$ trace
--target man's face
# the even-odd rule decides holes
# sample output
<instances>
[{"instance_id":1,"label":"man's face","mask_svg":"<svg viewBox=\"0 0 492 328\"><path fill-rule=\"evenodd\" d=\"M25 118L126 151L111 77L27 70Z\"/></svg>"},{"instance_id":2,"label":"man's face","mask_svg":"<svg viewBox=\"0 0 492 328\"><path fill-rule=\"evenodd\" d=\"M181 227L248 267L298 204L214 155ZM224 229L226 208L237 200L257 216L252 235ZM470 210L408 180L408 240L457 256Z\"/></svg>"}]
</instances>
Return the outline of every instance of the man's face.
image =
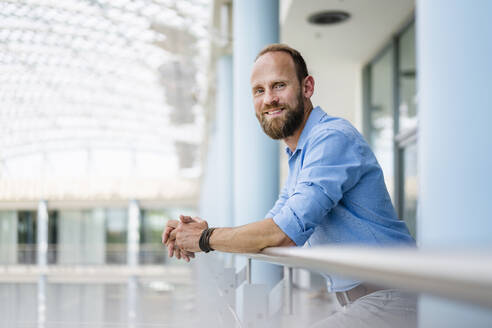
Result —
<instances>
[{"instance_id":1,"label":"man's face","mask_svg":"<svg viewBox=\"0 0 492 328\"><path fill-rule=\"evenodd\" d=\"M256 115L265 133L273 139L283 139L293 135L296 130L301 126L304 114L304 102L301 87L297 78L295 67L292 59L289 54L282 52L269 52L258 58L253 67L251 79L254 106Z\"/></svg>"}]
</instances>

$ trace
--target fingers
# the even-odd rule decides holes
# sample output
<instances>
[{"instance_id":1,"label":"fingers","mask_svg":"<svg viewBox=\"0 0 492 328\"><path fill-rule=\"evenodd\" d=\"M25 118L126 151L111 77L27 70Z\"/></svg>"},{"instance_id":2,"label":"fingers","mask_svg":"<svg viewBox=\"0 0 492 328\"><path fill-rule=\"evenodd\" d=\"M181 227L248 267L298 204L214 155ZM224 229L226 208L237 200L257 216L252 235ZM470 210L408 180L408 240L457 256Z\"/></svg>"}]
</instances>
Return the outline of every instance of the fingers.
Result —
<instances>
[{"instance_id":1,"label":"fingers","mask_svg":"<svg viewBox=\"0 0 492 328\"><path fill-rule=\"evenodd\" d=\"M169 235L171 232L171 231L175 229L180 221L174 220L170 220L166 223L166 227L163 232L162 237L162 243L164 244L168 241Z\"/></svg>"},{"instance_id":2,"label":"fingers","mask_svg":"<svg viewBox=\"0 0 492 328\"><path fill-rule=\"evenodd\" d=\"M176 245L176 239L177 229L181 227L185 224L193 222L204 222L199 218L193 218L190 216L180 215L179 220L169 220L166 225L166 227L161 235L162 243L167 245L168 251L168 255L171 259L174 255L178 259L183 258L185 261L190 262L190 259L195 258L195 253L191 252L181 249Z\"/></svg>"},{"instance_id":3,"label":"fingers","mask_svg":"<svg viewBox=\"0 0 492 328\"><path fill-rule=\"evenodd\" d=\"M195 258L195 254L194 252L184 251L186 250L181 250L182 252L182 256L188 263L193 258Z\"/></svg>"},{"instance_id":4,"label":"fingers","mask_svg":"<svg viewBox=\"0 0 492 328\"><path fill-rule=\"evenodd\" d=\"M166 227L169 227L176 228L179 222L178 220L170 220L166 223Z\"/></svg>"},{"instance_id":5,"label":"fingers","mask_svg":"<svg viewBox=\"0 0 492 328\"><path fill-rule=\"evenodd\" d=\"M170 227L166 227L163 232L162 237L162 241L163 245L164 243L165 245L169 238L169 236L171 232L174 228Z\"/></svg>"},{"instance_id":6,"label":"fingers","mask_svg":"<svg viewBox=\"0 0 492 328\"><path fill-rule=\"evenodd\" d=\"M188 223L193 222L193 218L192 220L191 216L188 216L180 215L180 219L182 223Z\"/></svg>"},{"instance_id":7,"label":"fingers","mask_svg":"<svg viewBox=\"0 0 492 328\"><path fill-rule=\"evenodd\" d=\"M167 246L168 248L168 255L171 259L173 257L174 253L175 245L175 241L170 241Z\"/></svg>"},{"instance_id":8,"label":"fingers","mask_svg":"<svg viewBox=\"0 0 492 328\"><path fill-rule=\"evenodd\" d=\"M190 260L189 256L188 256L186 251L181 251L181 255L184 260L189 263L190 261Z\"/></svg>"},{"instance_id":9,"label":"fingers","mask_svg":"<svg viewBox=\"0 0 492 328\"><path fill-rule=\"evenodd\" d=\"M175 245L175 241L170 241L167 246L168 248L168 254L171 259L174 255L177 259L183 259L187 262L190 262L191 258L195 258L195 254L192 252L186 251L181 249L177 246Z\"/></svg>"},{"instance_id":10,"label":"fingers","mask_svg":"<svg viewBox=\"0 0 492 328\"><path fill-rule=\"evenodd\" d=\"M176 239L177 230L175 229L173 229L170 233L168 240L171 241L175 241Z\"/></svg>"}]
</instances>

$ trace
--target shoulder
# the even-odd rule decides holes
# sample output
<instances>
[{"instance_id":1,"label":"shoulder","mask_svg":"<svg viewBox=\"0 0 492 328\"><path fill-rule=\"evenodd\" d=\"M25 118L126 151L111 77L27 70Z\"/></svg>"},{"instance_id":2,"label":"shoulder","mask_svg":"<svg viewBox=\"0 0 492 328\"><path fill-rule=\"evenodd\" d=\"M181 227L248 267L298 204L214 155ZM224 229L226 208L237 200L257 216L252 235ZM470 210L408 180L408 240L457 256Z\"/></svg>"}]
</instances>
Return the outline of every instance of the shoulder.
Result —
<instances>
[{"instance_id":1,"label":"shoulder","mask_svg":"<svg viewBox=\"0 0 492 328\"><path fill-rule=\"evenodd\" d=\"M332 146L338 145L346 147L348 146L358 148L360 148L364 142L363 138L354 126L348 121L342 118L327 116L319 122L310 132L306 139L306 149L321 143Z\"/></svg>"}]
</instances>

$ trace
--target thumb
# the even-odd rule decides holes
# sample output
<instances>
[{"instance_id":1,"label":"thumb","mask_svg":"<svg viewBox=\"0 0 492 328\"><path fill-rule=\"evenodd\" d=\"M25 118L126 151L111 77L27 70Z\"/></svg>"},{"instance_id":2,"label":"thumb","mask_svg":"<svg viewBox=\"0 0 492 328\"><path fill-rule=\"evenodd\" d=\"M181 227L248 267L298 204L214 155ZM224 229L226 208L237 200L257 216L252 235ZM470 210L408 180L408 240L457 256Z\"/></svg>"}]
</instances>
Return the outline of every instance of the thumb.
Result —
<instances>
[{"instance_id":1,"label":"thumb","mask_svg":"<svg viewBox=\"0 0 492 328\"><path fill-rule=\"evenodd\" d=\"M190 216L186 216L182 215L180 217L181 222L184 223L188 223L193 222L193 220Z\"/></svg>"}]
</instances>

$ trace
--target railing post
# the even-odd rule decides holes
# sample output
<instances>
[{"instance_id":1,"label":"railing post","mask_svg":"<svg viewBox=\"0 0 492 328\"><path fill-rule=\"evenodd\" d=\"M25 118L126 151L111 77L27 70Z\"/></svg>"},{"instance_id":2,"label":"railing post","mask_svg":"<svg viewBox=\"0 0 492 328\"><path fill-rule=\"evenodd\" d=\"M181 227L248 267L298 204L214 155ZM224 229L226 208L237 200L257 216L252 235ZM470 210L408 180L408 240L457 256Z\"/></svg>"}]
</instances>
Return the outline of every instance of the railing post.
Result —
<instances>
[{"instance_id":1,"label":"railing post","mask_svg":"<svg viewBox=\"0 0 492 328\"><path fill-rule=\"evenodd\" d=\"M292 289L293 282L292 267L284 266L284 284L285 292L284 296L285 300L284 305L285 306L284 311L285 314L292 315L293 313L293 287Z\"/></svg>"},{"instance_id":2,"label":"railing post","mask_svg":"<svg viewBox=\"0 0 492 328\"><path fill-rule=\"evenodd\" d=\"M250 284L251 284L251 271L252 259L249 257L248 256L246 270L246 275L247 283Z\"/></svg>"}]
</instances>

